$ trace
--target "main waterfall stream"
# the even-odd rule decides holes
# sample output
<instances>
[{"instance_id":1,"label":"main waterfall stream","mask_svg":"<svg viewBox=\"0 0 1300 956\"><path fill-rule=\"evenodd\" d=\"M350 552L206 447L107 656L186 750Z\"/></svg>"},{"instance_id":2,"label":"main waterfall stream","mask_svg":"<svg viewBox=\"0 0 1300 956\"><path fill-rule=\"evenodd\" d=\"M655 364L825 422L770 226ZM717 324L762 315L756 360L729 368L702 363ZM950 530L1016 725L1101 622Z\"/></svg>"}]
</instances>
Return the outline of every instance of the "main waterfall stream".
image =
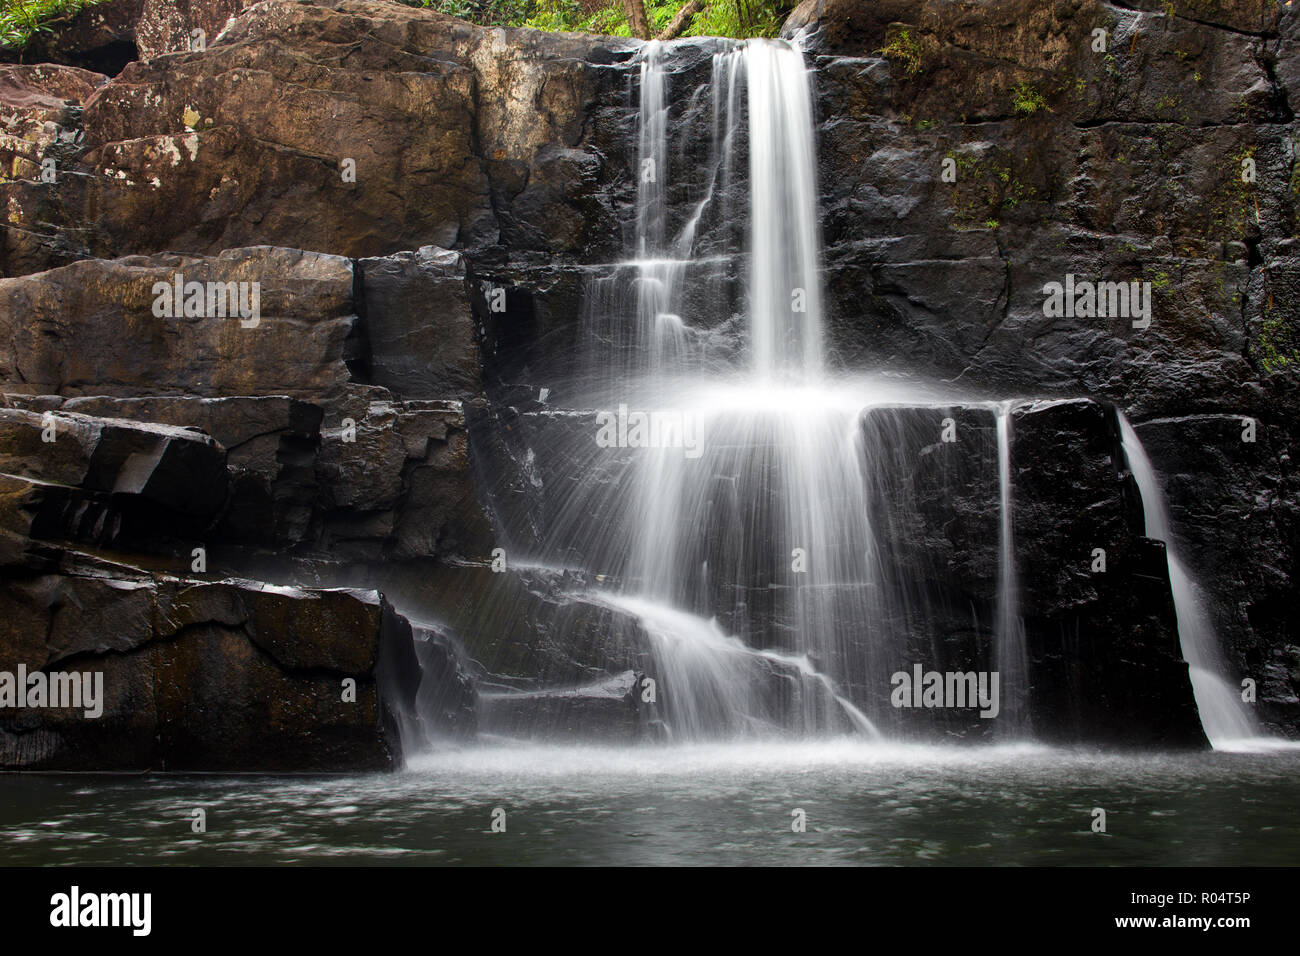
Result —
<instances>
[{"instance_id":1,"label":"main waterfall stream","mask_svg":"<svg viewBox=\"0 0 1300 956\"><path fill-rule=\"evenodd\" d=\"M916 546L888 503L898 501L919 453L903 451L919 428L900 408L983 407L995 423L996 539L996 603L983 627L991 645L963 665L982 664L999 676L1000 706L990 738L1005 742L1034 739L1014 528L1011 453L1014 401L979 400L909 378L831 373L825 338L813 96L803 54L786 42L754 40L714 53L710 84L692 93L691 109L710 118L711 140L704 169L687 169L673 108L685 94L672 89L664 45L649 43L640 57L636 218L629 260L588 287L586 373L573 406L601 408L619 425L590 467L575 469L538 563L559 565L580 549L583 567L607 581L592 598L636 616L651 641L662 731L674 741L849 732L874 737L898 732L898 715L885 705L892 673L950 654L937 644L937 617L952 613L910 577L903 552ZM1254 735L1247 726L1220 726L1237 708L1221 702L1223 658L1206 650L1203 609L1192 603L1190 578L1176 555L1170 555L1180 623L1208 735L1215 743ZM1170 540L1146 464L1128 430L1124 438L1148 507L1148 535ZM732 267L720 282L698 279L705 259ZM571 457L590 459L590 436L580 435ZM772 682L789 687L773 702ZM652 424L638 435L636 417Z\"/></svg>"}]
</instances>

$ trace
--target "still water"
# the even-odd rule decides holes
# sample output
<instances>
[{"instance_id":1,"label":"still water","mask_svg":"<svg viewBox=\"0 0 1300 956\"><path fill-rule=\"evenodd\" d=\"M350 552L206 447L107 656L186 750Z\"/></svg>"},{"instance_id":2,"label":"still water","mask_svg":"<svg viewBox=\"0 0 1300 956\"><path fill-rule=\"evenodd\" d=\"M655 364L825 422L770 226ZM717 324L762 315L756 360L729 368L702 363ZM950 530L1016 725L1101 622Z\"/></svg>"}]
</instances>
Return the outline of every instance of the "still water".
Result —
<instances>
[{"instance_id":1,"label":"still water","mask_svg":"<svg viewBox=\"0 0 1300 956\"><path fill-rule=\"evenodd\" d=\"M630 748L625 749L485 746L421 756L401 773L346 776L151 775L142 777L13 775L0 777L0 864L257 864L838 865L1289 865L1300 861L1300 751L1109 756L1037 747L907 747L846 741ZM207 832L192 833L193 810L205 810ZM1106 810L1106 833L1093 832L1094 807ZM492 832L493 810L504 810L505 832ZM793 832L797 809L806 814L806 832Z\"/></svg>"}]
</instances>

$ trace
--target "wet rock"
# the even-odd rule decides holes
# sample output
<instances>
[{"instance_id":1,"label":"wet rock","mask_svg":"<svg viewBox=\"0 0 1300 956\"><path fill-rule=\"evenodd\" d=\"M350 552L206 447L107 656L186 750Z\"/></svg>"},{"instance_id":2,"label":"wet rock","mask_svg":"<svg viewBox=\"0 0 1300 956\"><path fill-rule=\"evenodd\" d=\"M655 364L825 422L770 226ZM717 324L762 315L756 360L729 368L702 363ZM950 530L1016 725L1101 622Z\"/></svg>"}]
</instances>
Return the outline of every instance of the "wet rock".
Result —
<instances>
[{"instance_id":1,"label":"wet rock","mask_svg":"<svg viewBox=\"0 0 1300 956\"><path fill-rule=\"evenodd\" d=\"M1204 746L1205 741L1179 639L1164 544L1142 537L1141 501L1123 454L1114 411L1093 401L1036 402L1015 408L1011 422L1011 472L1017 569L1024 626L1033 732L1040 739L1057 742L1088 740L1123 746L1160 747Z\"/></svg>"},{"instance_id":2,"label":"wet rock","mask_svg":"<svg viewBox=\"0 0 1300 956\"><path fill-rule=\"evenodd\" d=\"M569 690L493 693L480 696L481 717L479 726L482 732L507 737L551 741L588 741L631 742L643 735L637 707L638 675L629 671L599 683Z\"/></svg>"},{"instance_id":3,"label":"wet rock","mask_svg":"<svg viewBox=\"0 0 1300 956\"><path fill-rule=\"evenodd\" d=\"M224 449L210 438L194 431L167 426L147 425L64 412L39 414L26 410L0 409L0 470L13 475L119 495L135 495L178 512L212 516L222 504L226 495Z\"/></svg>"},{"instance_id":4,"label":"wet rock","mask_svg":"<svg viewBox=\"0 0 1300 956\"><path fill-rule=\"evenodd\" d=\"M1236 687L1244 677L1255 680L1258 694L1257 717L1272 730L1284 732L1296 725L1296 710L1300 703L1300 674L1291 610L1297 572L1295 542L1300 539L1300 514L1297 510L1296 474L1286 433L1274 415L1255 419L1228 415L1200 415L1157 419L1135 426L1165 488L1180 555L1203 587L1203 595L1230 669L1229 682ZM1254 420L1254 441L1244 441Z\"/></svg>"},{"instance_id":5,"label":"wet rock","mask_svg":"<svg viewBox=\"0 0 1300 956\"><path fill-rule=\"evenodd\" d=\"M357 270L363 291L359 307L364 316L363 334L368 350L368 378L370 383L390 389L396 397L418 399L467 399L481 392L481 371L464 257L456 253L430 246L414 252L405 252L384 258L359 260Z\"/></svg>"},{"instance_id":6,"label":"wet rock","mask_svg":"<svg viewBox=\"0 0 1300 956\"><path fill-rule=\"evenodd\" d=\"M309 539L318 505L316 467L323 408L285 396L210 398L187 396L115 398L89 396L69 399L60 404L64 411L201 429L225 447L230 489L228 504L214 537L222 542L276 548L293 547Z\"/></svg>"},{"instance_id":7,"label":"wet rock","mask_svg":"<svg viewBox=\"0 0 1300 956\"><path fill-rule=\"evenodd\" d=\"M277 588L246 581L190 581L100 565L69 568L61 575L6 574L0 598L5 624L0 633L0 659L8 670L103 674L102 714L91 718L76 708L0 710L0 764L7 770L183 770L212 771L378 769L391 766L401 752L385 731L384 706L376 694L375 676L385 613L375 593ZM355 682L355 696L343 692L348 681Z\"/></svg>"},{"instance_id":8,"label":"wet rock","mask_svg":"<svg viewBox=\"0 0 1300 956\"><path fill-rule=\"evenodd\" d=\"M485 691L509 689L532 692L556 688L568 689L602 682L629 669L644 673L650 664L648 639L635 617L596 600L588 591L598 583L583 576L531 567L513 568L507 554L503 571L493 571L490 559L481 563L397 564L369 569L363 579L381 589L405 616L418 620L437 617L456 638L478 686Z\"/></svg>"},{"instance_id":9,"label":"wet rock","mask_svg":"<svg viewBox=\"0 0 1300 956\"><path fill-rule=\"evenodd\" d=\"M353 401L332 407L322 430L317 470L324 514L319 547L338 560L371 560L484 554L490 549L491 529L478 500L472 476L464 414L459 402L429 401L394 402L382 399L386 391L376 388L376 401L369 401L361 391Z\"/></svg>"},{"instance_id":10,"label":"wet rock","mask_svg":"<svg viewBox=\"0 0 1300 956\"><path fill-rule=\"evenodd\" d=\"M9 492L5 503L8 559L16 564L33 547L32 540L72 540L90 544L151 550L170 542L200 535L214 524L226 503L228 491L225 449L204 434L186 429L93 417L60 411L40 413L22 409L0 409L0 468Z\"/></svg>"}]
</instances>

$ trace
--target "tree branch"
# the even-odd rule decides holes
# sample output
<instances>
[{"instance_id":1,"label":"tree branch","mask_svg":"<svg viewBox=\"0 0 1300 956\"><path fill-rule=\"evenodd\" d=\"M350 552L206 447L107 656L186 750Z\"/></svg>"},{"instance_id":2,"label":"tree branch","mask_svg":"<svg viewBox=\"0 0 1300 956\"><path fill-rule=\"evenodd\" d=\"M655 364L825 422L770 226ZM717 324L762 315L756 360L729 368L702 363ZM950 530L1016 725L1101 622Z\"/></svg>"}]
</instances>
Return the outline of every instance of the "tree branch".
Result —
<instances>
[{"instance_id":1,"label":"tree branch","mask_svg":"<svg viewBox=\"0 0 1300 956\"><path fill-rule=\"evenodd\" d=\"M657 39L661 41L671 40L680 36L690 25L696 15L702 10L704 5L703 0L693 0L683 6Z\"/></svg>"}]
</instances>

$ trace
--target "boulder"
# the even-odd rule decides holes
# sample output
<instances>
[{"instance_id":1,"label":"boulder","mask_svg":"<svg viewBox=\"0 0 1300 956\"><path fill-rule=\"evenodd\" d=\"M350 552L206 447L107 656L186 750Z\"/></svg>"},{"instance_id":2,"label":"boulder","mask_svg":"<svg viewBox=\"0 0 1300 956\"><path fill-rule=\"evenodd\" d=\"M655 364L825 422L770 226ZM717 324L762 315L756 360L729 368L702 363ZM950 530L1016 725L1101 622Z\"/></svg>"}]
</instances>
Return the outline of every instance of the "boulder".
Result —
<instances>
[{"instance_id":1,"label":"boulder","mask_svg":"<svg viewBox=\"0 0 1300 956\"><path fill-rule=\"evenodd\" d=\"M400 746L376 689L376 673L387 612L374 592L298 590L236 580L207 582L140 573L126 566L84 565L58 575L6 574L0 598L5 624L0 631L0 661L9 673L90 674L102 682L101 714L88 717L84 708L0 709L0 767L9 770L70 770L309 771L388 768L401 756Z\"/></svg>"},{"instance_id":2,"label":"boulder","mask_svg":"<svg viewBox=\"0 0 1300 956\"><path fill-rule=\"evenodd\" d=\"M226 466L229 472L229 502L213 537L224 543L288 549L309 539L318 506L316 466L323 408L285 396L210 398L187 396L128 398L87 396L68 399L60 404L63 411L200 429L226 448Z\"/></svg>"},{"instance_id":3,"label":"boulder","mask_svg":"<svg viewBox=\"0 0 1300 956\"><path fill-rule=\"evenodd\" d=\"M68 412L45 412L0 408L0 468L7 490L5 506L8 541L5 550L10 561L20 564L34 540L70 540L103 546L153 549L200 536L215 524L228 498L226 451L208 436L188 429L99 418Z\"/></svg>"},{"instance_id":4,"label":"boulder","mask_svg":"<svg viewBox=\"0 0 1300 956\"><path fill-rule=\"evenodd\" d=\"M79 262L43 274L0 280L0 334L12 347L0 360L0 381L6 391L70 396L99 395L127 397L179 394L207 397L273 395L320 397L336 392L348 381L347 350L355 319L352 310L353 263L343 258L287 249L262 247L225 252L212 258L165 255ZM203 284L203 296L170 293L181 282ZM224 288L232 283L251 318L237 313ZM185 303L202 303L199 315L185 314Z\"/></svg>"},{"instance_id":5,"label":"boulder","mask_svg":"<svg viewBox=\"0 0 1300 956\"><path fill-rule=\"evenodd\" d=\"M353 257L380 256L427 245L501 253L499 245L550 255L615 255L622 243L618 207L634 179L624 126L628 114L622 62L631 56L635 41L481 28L430 11L378 0L255 3L205 49L131 64L85 105L81 175L54 189L32 181L0 185L7 215L6 274L61 262L70 247L100 258L167 250L206 255L255 242L324 250Z\"/></svg>"}]
</instances>

